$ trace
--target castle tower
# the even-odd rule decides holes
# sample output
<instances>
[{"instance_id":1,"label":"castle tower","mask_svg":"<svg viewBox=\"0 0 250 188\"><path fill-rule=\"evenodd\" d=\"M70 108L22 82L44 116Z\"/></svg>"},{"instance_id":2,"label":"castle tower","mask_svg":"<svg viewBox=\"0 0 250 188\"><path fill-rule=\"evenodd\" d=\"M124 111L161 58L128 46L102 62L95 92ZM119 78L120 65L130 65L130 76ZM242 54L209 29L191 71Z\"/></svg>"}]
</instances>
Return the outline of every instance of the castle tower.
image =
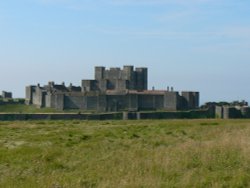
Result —
<instances>
[{"instance_id":1,"label":"castle tower","mask_svg":"<svg viewBox=\"0 0 250 188\"><path fill-rule=\"evenodd\" d=\"M131 90L135 89L136 85L136 81L134 69L134 66L124 66L123 69L122 79L124 80L128 80L128 89L133 89Z\"/></svg>"},{"instance_id":2,"label":"castle tower","mask_svg":"<svg viewBox=\"0 0 250 188\"><path fill-rule=\"evenodd\" d=\"M194 109L199 107L199 92L182 92L183 101L182 103L184 104L182 104L184 108L190 109Z\"/></svg>"},{"instance_id":3,"label":"castle tower","mask_svg":"<svg viewBox=\"0 0 250 188\"><path fill-rule=\"evenodd\" d=\"M123 69L123 74L124 72L123 77L124 80L130 80L128 81L132 80L134 67L132 66L124 66Z\"/></svg>"},{"instance_id":4,"label":"castle tower","mask_svg":"<svg viewBox=\"0 0 250 188\"><path fill-rule=\"evenodd\" d=\"M147 68L136 68L136 89L139 90L147 90L148 88L148 72Z\"/></svg>"},{"instance_id":5,"label":"castle tower","mask_svg":"<svg viewBox=\"0 0 250 188\"><path fill-rule=\"evenodd\" d=\"M104 79L105 67L99 66L100 67L95 67L95 80L100 80Z\"/></svg>"}]
</instances>

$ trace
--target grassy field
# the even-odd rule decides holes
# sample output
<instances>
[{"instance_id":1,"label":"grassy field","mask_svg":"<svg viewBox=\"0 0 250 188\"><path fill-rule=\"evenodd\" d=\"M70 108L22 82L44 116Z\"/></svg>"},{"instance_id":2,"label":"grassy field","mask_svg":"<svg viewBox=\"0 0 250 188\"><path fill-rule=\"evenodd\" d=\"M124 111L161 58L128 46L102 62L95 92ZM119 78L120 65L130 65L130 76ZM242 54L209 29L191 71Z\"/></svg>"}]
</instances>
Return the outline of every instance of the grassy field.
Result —
<instances>
[{"instance_id":1,"label":"grassy field","mask_svg":"<svg viewBox=\"0 0 250 188\"><path fill-rule=\"evenodd\" d=\"M23 104L3 104L5 105L0 105L0 113L49 113L58 112L57 110L50 108L37 108L33 106L30 105L30 106Z\"/></svg>"},{"instance_id":2,"label":"grassy field","mask_svg":"<svg viewBox=\"0 0 250 188\"><path fill-rule=\"evenodd\" d=\"M6 188L11 187L26 188L43 187L50 188L105 187L109 188L126 187L134 188L139 187L228 187L250 187L250 120L183 120L153 121L39 121L17 122L0 122L0 187Z\"/></svg>"}]
</instances>

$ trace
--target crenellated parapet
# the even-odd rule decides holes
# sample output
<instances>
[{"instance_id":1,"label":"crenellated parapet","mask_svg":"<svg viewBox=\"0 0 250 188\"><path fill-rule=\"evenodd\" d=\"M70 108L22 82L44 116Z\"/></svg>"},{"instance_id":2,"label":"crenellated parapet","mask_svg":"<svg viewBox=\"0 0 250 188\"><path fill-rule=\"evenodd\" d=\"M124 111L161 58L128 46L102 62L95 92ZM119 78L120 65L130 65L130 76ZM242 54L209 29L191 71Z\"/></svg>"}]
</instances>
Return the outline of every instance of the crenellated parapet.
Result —
<instances>
[{"instance_id":1,"label":"crenellated parapet","mask_svg":"<svg viewBox=\"0 0 250 188\"><path fill-rule=\"evenodd\" d=\"M124 66L123 69L117 68L113 68L107 69L104 67L95 67L95 80L84 80L82 81L82 85L83 91L91 89L96 90L104 91L109 90L147 90L148 86L148 73L147 68L138 68L134 69L134 66Z\"/></svg>"},{"instance_id":2,"label":"crenellated parapet","mask_svg":"<svg viewBox=\"0 0 250 188\"><path fill-rule=\"evenodd\" d=\"M50 82L46 85L42 86L39 84L35 86L30 86L26 87L26 104L30 105L34 105L40 108L43 107L49 107L62 110L67 109L79 109L89 111L97 111L101 112L108 111L133 111L156 110L174 111L195 109L199 107L199 92L182 92L181 94L173 89L173 88L165 90L148 90L148 68L134 68L134 66L125 66L122 68L113 68L107 69L104 67L95 67L95 79L89 80L82 80L81 87L72 85L66 86L65 83L59 84L55 84L54 82Z\"/></svg>"}]
</instances>

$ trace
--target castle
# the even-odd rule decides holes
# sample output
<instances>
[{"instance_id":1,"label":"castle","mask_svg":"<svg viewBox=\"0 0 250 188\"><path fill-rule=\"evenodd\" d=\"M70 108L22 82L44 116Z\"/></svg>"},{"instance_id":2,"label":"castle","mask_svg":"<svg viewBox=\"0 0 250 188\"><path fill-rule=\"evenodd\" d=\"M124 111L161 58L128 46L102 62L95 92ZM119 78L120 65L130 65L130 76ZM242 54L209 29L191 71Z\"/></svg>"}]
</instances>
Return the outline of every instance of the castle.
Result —
<instances>
[{"instance_id":1,"label":"castle","mask_svg":"<svg viewBox=\"0 0 250 188\"><path fill-rule=\"evenodd\" d=\"M82 80L81 87L73 86L71 83L68 87L63 83L59 85L49 81L48 85L42 86L39 85L26 87L26 105L34 105L40 108L47 107L54 108L59 110L76 109L87 111L106 112L129 111L160 110L171 111L195 109L199 107L199 92L181 92L181 94L173 90L173 88L165 90L148 90L148 68L135 68L132 66L124 66L123 69L115 68L106 69L105 67L95 67L95 80Z\"/></svg>"},{"instance_id":2,"label":"castle","mask_svg":"<svg viewBox=\"0 0 250 188\"><path fill-rule=\"evenodd\" d=\"M12 92L10 92L2 91L2 95L0 95L0 99L3 99L1 98L6 99L12 99Z\"/></svg>"}]
</instances>

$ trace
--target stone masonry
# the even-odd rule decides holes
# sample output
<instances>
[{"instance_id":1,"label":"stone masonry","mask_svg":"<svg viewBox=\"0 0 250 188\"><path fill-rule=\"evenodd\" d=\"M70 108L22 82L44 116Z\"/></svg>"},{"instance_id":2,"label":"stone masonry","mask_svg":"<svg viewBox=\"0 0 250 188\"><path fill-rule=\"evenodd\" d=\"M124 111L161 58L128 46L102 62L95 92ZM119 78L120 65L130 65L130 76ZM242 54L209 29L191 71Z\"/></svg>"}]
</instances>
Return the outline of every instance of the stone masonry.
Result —
<instances>
[{"instance_id":1,"label":"stone masonry","mask_svg":"<svg viewBox=\"0 0 250 188\"><path fill-rule=\"evenodd\" d=\"M51 82L44 86L36 85L26 87L26 105L34 105L40 108L47 107L63 110L68 109L76 109L88 111L102 112L129 111L160 110L171 111L195 109L199 107L199 92L182 92L180 93L172 90L148 90L148 68L135 68L132 66L124 66L123 69L115 68L106 69L105 67L95 67L95 79L91 80L82 80L82 84L80 87L71 85L66 87L64 83L59 85Z\"/></svg>"},{"instance_id":2,"label":"stone masonry","mask_svg":"<svg viewBox=\"0 0 250 188\"><path fill-rule=\"evenodd\" d=\"M10 92L2 91L2 96L1 97L5 99L12 99L12 92Z\"/></svg>"}]
</instances>

